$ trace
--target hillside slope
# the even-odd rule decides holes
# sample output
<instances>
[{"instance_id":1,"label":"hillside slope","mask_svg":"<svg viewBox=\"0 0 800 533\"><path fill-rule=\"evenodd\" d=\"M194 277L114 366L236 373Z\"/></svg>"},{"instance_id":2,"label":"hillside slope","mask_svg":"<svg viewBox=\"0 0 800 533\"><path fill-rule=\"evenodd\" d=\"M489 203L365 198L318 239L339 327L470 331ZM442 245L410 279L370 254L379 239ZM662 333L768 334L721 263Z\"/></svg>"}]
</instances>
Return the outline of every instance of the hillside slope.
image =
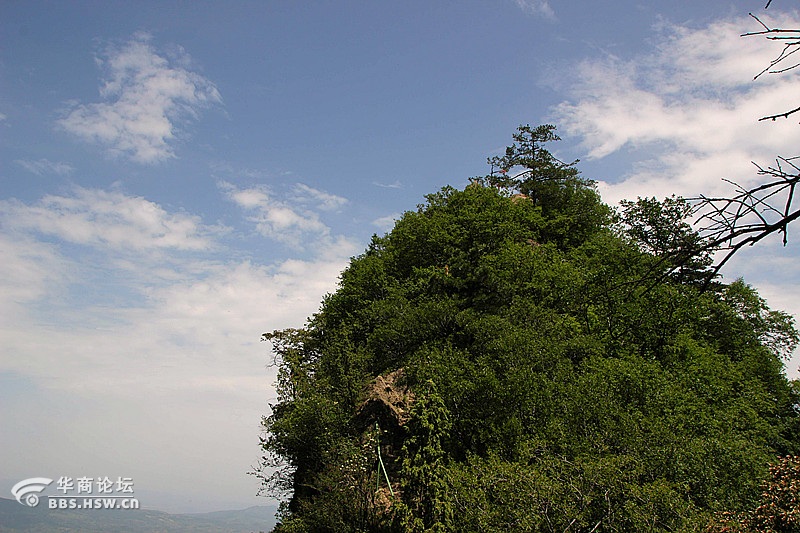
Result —
<instances>
[{"instance_id":1,"label":"hillside slope","mask_svg":"<svg viewBox=\"0 0 800 533\"><path fill-rule=\"evenodd\" d=\"M680 201L632 203L620 218L601 202L592 182L542 148L545 142L557 139L551 127L521 128L505 155L492 161L498 171L460 190L447 187L401 218L389 234L378 238L342 273L340 285L304 328L269 333L280 366L279 401L265 420L263 478L266 491L289 498L277 531L699 531L714 512L752 506L771 460L800 449L797 395L785 377L781 357L798 342L790 316L770 310L753 289L741 281L703 285L706 257L690 253L695 236L681 218ZM656 252L683 250L693 258L677 268Z\"/></svg>"}]
</instances>

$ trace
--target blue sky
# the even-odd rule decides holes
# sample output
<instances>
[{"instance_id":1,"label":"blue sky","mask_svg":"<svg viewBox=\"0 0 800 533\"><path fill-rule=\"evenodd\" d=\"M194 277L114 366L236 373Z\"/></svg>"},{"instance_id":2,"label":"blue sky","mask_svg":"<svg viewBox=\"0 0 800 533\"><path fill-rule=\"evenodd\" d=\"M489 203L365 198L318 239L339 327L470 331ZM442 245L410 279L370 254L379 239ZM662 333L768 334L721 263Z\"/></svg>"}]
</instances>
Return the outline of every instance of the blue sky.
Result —
<instances>
[{"instance_id":1,"label":"blue sky","mask_svg":"<svg viewBox=\"0 0 800 533\"><path fill-rule=\"evenodd\" d=\"M639 196L731 192L723 177L750 185L758 180L750 160L768 164L778 155L793 156L800 137L796 120L759 124L758 117L796 106L796 73L752 79L779 51L765 41L738 37L758 27L746 14L764 7L756 2L548 2L544 0L489 0L456 2L3 2L0 6L0 251L0 457L4 487L28 477L131 476L144 507L183 512L239 508L266 502L254 496L258 482L245 474L258 459L259 422L274 394L268 347L258 341L262 332L301 325L335 286L339 271L377 234L391 229L392 220L444 185L462 186L487 171L486 158L503 150L518 124L556 123L564 140L553 149L565 159L580 158L583 175L597 180L606 202ZM746 277L775 308L799 313L798 239L791 237L786 249L776 239L744 252L725 269L726 278ZM774 1L764 19L800 27L797 15ZM800 360L794 356L786 370L796 378Z\"/></svg>"}]
</instances>

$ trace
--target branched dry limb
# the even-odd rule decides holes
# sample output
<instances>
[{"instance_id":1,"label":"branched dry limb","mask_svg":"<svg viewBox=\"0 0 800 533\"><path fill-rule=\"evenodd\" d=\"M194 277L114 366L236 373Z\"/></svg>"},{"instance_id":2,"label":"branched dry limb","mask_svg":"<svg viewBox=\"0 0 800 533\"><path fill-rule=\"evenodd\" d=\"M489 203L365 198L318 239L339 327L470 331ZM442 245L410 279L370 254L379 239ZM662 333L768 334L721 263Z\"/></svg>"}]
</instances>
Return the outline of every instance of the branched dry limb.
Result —
<instances>
[{"instance_id":1,"label":"branched dry limb","mask_svg":"<svg viewBox=\"0 0 800 533\"><path fill-rule=\"evenodd\" d=\"M764 168L754 163L759 173L766 181L754 187L746 188L727 179L735 188L731 197L711 197L703 195L688 200L693 203L692 213L696 218L695 227L700 240L692 250L677 250L661 258L669 264L668 274L677 271L696 257L719 252L718 259L706 273L704 288L708 287L731 257L745 246L750 246L773 234L781 234L784 247L788 241L788 225L800 217L800 210L793 205L795 191L800 180L800 166L794 162L797 158L778 157L774 166ZM751 17L761 26L761 30L741 34L745 37L760 36L783 45L781 52L770 62L768 66L756 75L755 79L765 74L780 74L800 67L800 61L793 62L796 53L800 51L800 29L772 28L750 12ZM800 111L799 106L791 110L762 117L762 121L788 117ZM768 0L764 9L769 8L772 0Z\"/></svg>"},{"instance_id":2,"label":"branched dry limb","mask_svg":"<svg viewBox=\"0 0 800 533\"><path fill-rule=\"evenodd\" d=\"M762 26L763 30L741 34L745 37L758 36L764 36L766 39L783 43L784 47L777 57L770 61L768 66L754 77L755 80L766 73L775 74L784 73L800 66L800 62L787 65L787 59L800 50L800 29L790 29L772 28L766 24L754 14L748 14ZM775 120L779 118L787 118L791 115L800 111L800 107L784 112L762 117L760 120Z\"/></svg>"},{"instance_id":3,"label":"branched dry limb","mask_svg":"<svg viewBox=\"0 0 800 533\"><path fill-rule=\"evenodd\" d=\"M713 266L709 280L717 275L724 264L739 250L746 246L750 246L772 234L777 233L781 234L784 247L788 241L787 226L800 217L800 210L793 206L794 194L800 178L800 168L788 158L778 158L775 166L763 167L756 165L759 175L767 176L769 181L748 189L730 181L737 188L733 197L708 197L703 195L689 200L694 203L693 213L698 217L696 223L701 240L700 252L724 251L722 258Z\"/></svg>"}]
</instances>

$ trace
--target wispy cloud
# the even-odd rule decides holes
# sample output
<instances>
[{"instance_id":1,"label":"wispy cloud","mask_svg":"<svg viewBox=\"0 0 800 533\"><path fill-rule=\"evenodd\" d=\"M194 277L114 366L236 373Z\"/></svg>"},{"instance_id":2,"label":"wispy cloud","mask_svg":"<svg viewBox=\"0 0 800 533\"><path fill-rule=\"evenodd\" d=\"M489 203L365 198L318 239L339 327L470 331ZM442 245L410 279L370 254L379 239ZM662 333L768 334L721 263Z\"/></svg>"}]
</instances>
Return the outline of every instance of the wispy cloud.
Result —
<instances>
[{"instance_id":1,"label":"wispy cloud","mask_svg":"<svg viewBox=\"0 0 800 533\"><path fill-rule=\"evenodd\" d=\"M399 213L393 213L382 217L378 218L372 221L372 225L376 226L381 230L385 232L390 230L395 225L396 221L400 219L402 215Z\"/></svg>"},{"instance_id":2,"label":"wispy cloud","mask_svg":"<svg viewBox=\"0 0 800 533\"><path fill-rule=\"evenodd\" d=\"M64 176L72 173L74 169L71 165L61 162L52 162L47 159L40 159L38 160L15 160L14 162L29 172L40 176L54 174Z\"/></svg>"},{"instance_id":3,"label":"wispy cloud","mask_svg":"<svg viewBox=\"0 0 800 533\"><path fill-rule=\"evenodd\" d=\"M327 211L334 211L341 208L348 203L347 199L343 197L316 189L301 183L297 183L294 188L294 199L300 203L313 204L319 209Z\"/></svg>"},{"instance_id":4,"label":"wispy cloud","mask_svg":"<svg viewBox=\"0 0 800 533\"><path fill-rule=\"evenodd\" d=\"M547 0L514 0L518 7L526 13L539 16L550 19L555 19L555 13Z\"/></svg>"},{"instance_id":5,"label":"wispy cloud","mask_svg":"<svg viewBox=\"0 0 800 533\"><path fill-rule=\"evenodd\" d=\"M183 213L169 213L159 205L141 197L127 195L121 192L76 187L71 195L48 195L30 206L14 199L0 201L0 218L5 228L21 232L34 232L55 237L70 243L119 250L123 249L138 252L155 249L196 250L208 250L214 247L214 235L220 232L222 228L203 225L198 217Z\"/></svg>"},{"instance_id":6,"label":"wispy cloud","mask_svg":"<svg viewBox=\"0 0 800 533\"><path fill-rule=\"evenodd\" d=\"M316 310L322 296L334 287L337 276L353 252L350 242L334 239L311 260L289 259L265 266L247 260L220 261L215 249L216 227L205 225L197 215L168 211L144 198L91 189L76 189L72 196L47 196L30 205L17 201L0 202L0 252L5 260L0 263L0 309L0 333L5 348L27 354L15 362L4 358L0 370L28 371L38 376L52 375L52 358L72 354L59 368L60 388L105 390L127 382L141 386L141 371L154 364L168 368L185 365L187 351L206 360L192 375L206 387L223 387L231 378L247 374L248 363L224 362L232 346L257 346L259 334L267 329L295 326ZM162 262L132 259L118 261L122 248L135 252L133 258L150 249L163 250ZM263 199L253 189L231 192L242 205L261 205ZM150 385L174 386L181 378L159 374ZM39 336L34 332L44 319L49 323L49 336ZM74 244L92 246L96 253L90 254L75 250ZM98 279L103 279L104 292L90 286ZM107 304L118 301L111 292L126 298L121 306ZM262 354L252 353L260 367ZM264 302L281 303L264 309Z\"/></svg>"},{"instance_id":7,"label":"wispy cloud","mask_svg":"<svg viewBox=\"0 0 800 533\"><path fill-rule=\"evenodd\" d=\"M320 191L302 184L297 184L289 201L276 197L268 187L262 185L246 188L240 188L230 182L222 181L218 185L228 199L248 213L248 220L255 224L256 229L261 235L279 241L296 249L307 248L309 244L317 244L330 239L330 227L321 221L318 213L311 208L310 204L318 209L329 210L341 207L347 200L341 197Z\"/></svg>"},{"instance_id":8,"label":"wispy cloud","mask_svg":"<svg viewBox=\"0 0 800 533\"><path fill-rule=\"evenodd\" d=\"M757 122L758 118L775 111L796 106L796 74L752 80L778 52L772 44L762 39L739 37L742 32L753 29L754 20L743 18L719 21L697 30L668 24L660 28L661 39L651 53L625 60L611 56L583 63L578 69L571 99L555 109L555 120L568 134L580 138L590 158L602 158L621 151L639 152L641 163L621 181L603 180L600 187L606 201L613 202L639 194L664 195L675 193L687 195L720 192L728 186L720 180L725 177L745 184L757 178L750 161L770 162L777 154L793 156L800 139L800 130L793 121ZM795 28L800 21L787 19L776 23Z\"/></svg>"},{"instance_id":9,"label":"wispy cloud","mask_svg":"<svg viewBox=\"0 0 800 533\"><path fill-rule=\"evenodd\" d=\"M398 189L402 188L402 183L398 180L397 180L392 183L387 184L376 182L372 182L373 185L383 188Z\"/></svg>"},{"instance_id":10,"label":"wispy cloud","mask_svg":"<svg viewBox=\"0 0 800 533\"><path fill-rule=\"evenodd\" d=\"M24 319L20 325L16 323L25 315L22 311L26 305L36 302L48 295L53 295L61 292L72 277L73 272L68 261L59 254L54 246L23 235L11 236L0 232L0 253L3 259L0 271L0 322L8 327L14 327L26 324Z\"/></svg>"},{"instance_id":11,"label":"wispy cloud","mask_svg":"<svg viewBox=\"0 0 800 533\"><path fill-rule=\"evenodd\" d=\"M221 96L214 84L204 77L185 68L189 63L188 56L182 51L174 61L160 54L152 45L150 35L140 33L124 45L110 50L96 60L105 73L99 92L105 102L77 105L57 123L67 131L86 141L105 146L112 154L125 156L139 163L154 163L174 157L173 143L180 125L189 119L196 118L199 110L207 106L221 102Z\"/></svg>"}]
</instances>

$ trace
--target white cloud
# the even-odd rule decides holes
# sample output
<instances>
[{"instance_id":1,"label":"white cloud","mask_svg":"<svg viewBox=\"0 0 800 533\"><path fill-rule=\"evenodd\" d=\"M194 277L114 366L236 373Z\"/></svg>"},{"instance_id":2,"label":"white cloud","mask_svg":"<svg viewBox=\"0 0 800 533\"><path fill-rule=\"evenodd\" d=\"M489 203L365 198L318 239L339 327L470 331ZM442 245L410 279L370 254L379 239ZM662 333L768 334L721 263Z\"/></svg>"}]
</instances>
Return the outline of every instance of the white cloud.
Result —
<instances>
[{"instance_id":1,"label":"white cloud","mask_svg":"<svg viewBox=\"0 0 800 533\"><path fill-rule=\"evenodd\" d=\"M380 217L372 221L372 224L380 229L380 230L385 232L391 230L395 224L397 220L401 219L402 213L393 213L382 217Z\"/></svg>"},{"instance_id":2,"label":"white cloud","mask_svg":"<svg viewBox=\"0 0 800 533\"><path fill-rule=\"evenodd\" d=\"M160 206L141 197L129 196L120 192L76 187L70 196L47 195L32 206L15 200L0 200L0 218L6 228L24 232L36 232L56 237L70 243L105 248L138 252L157 249L169 249L194 251L209 250L215 246L213 237L221 232L222 228L203 225L198 217L183 213L169 213Z\"/></svg>"},{"instance_id":3,"label":"white cloud","mask_svg":"<svg viewBox=\"0 0 800 533\"><path fill-rule=\"evenodd\" d=\"M112 49L104 56L98 58L97 63L106 71L99 94L106 102L78 105L57 123L66 130L86 141L106 146L112 154L126 156L139 163L155 163L174 156L173 143L180 123L195 117L201 108L221 102L221 97L215 85L204 77L185 68L189 61L185 54L172 61L159 54L151 44L149 34L138 34L122 47Z\"/></svg>"},{"instance_id":4,"label":"white cloud","mask_svg":"<svg viewBox=\"0 0 800 533\"><path fill-rule=\"evenodd\" d=\"M52 162L47 159L40 159L38 160L15 160L15 162L26 170L37 175L41 176L50 174L63 175L71 174L74 170L74 168L68 164L63 162Z\"/></svg>"},{"instance_id":5,"label":"white cloud","mask_svg":"<svg viewBox=\"0 0 800 533\"><path fill-rule=\"evenodd\" d=\"M276 198L268 187L261 185L248 188L240 188L226 181L220 181L219 186L229 199L249 214L248 220L253 223L260 234L288 245L296 249L318 247L320 243L331 244L330 228L322 222L317 212L313 211L311 207L323 210L337 209L348 201L344 198L321 191L302 184L296 184L289 201Z\"/></svg>"},{"instance_id":6,"label":"white cloud","mask_svg":"<svg viewBox=\"0 0 800 533\"><path fill-rule=\"evenodd\" d=\"M518 7L525 12L530 14L544 17L550 19L555 19L555 13L547 0L514 0Z\"/></svg>"},{"instance_id":7,"label":"white cloud","mask_svg":"<svg viewBox=\"0 0 800 533\"><path fill-rule=\"evenodd\" d=\"M53 245L35 240L23 235L13 236L0 233L0 256L4 257L0 265L0 318L0 322L7 328L15 330L28 327L30 323L27 317L26 307L38 303L49 295L59 295L64 293L68 284L76 278L76 273L70 262L61 256Z\"/></svg>"},{"instance_id":8,"label":"white cloud","mask_svg":"<svg viewBox=\"0 0 800 533\"><path fill-rule=\"evenodd\" d=\"M227 359L232 348L258 345L259 336L266 330L300 325L317 309L323 295L335 287L337 278L354 249L347 239L333 240L311 260L287 259L267 266L246 261L219 262L214 256L181 254L188 247L203 253L215 248L209 236L199 236L204 227L197 216L167 212L144 199L120 194L79 189L74 197L46 197L32 206L17 202L0 203L4 232L0 234L0 251L5 259L0 266L0 304L28 310L21 323L29 323L26 331L6 329L4 335L17 340L26 335L31 337L16 347L31 352L28 358L1 361L8 368L35 370L42 375L73 371L57 387L83 389L98 387L103 390L124 383L141 381L141 376L131 371L147 363L152 354L159 354L159 364L180 366L187 355L208 359L195 369L198 383L207 388L219 374L224 388L229 375L243 369ZM82 274L88 271L105 271L108 290L145 295L117 307L105 304L106 294L93 294L87 304L83 295L94 280ZM114 260L121 245L141 250L165 248L162 263L128 260L125 268L140 270L137 277L117 268L122 262ZM35 304L49 300L51 305L60 302L57 311L46 310L50 330L48 335L33 335L42 314ZM153 226L170 226L176 219L196 229L188 232L179 222L180 230L170 236L154 234ZM97 245L98 255L76 254L65 245L71 243ZM68 355L69 364L56 368L51 363L55 348ZM165 383L178 378L167 373L148 383ZM132 225L131 235L122 237L115 227ZM84 317L64 316L63 326L51 319L61 312ZM120 218L104 218L108 211L120 212Z\"/></svg>"},{"instance_id":9,"label":"white cloud","mask_svg":"<svg viewBox=\"0 0 800 533\"><path fill-rule=\"evenodd\" d=\"M590 159L602 158L624 150L639 155L641 162L623 181L605 180L599 185L606 201L613 203L633 195L724 193L730 187L720 180L724 177L746 185L758 179L749 161L768 163L778 154L793 155L800 140L800 130L793 121L758 122L758 118L796 105L795 73L752 80L777 53L773 44L761 39L740 37L741 33L753 28L754 20L744 17L733 20L719 21L700 29L663 25L660 41L652 53L627 60L611 57L584 63L579 67L572 100L561 104L555 110L555 120L568 134L581 139ZM795 28L800 22L787 19L775 23Z\"/></svg>"},{"instance_id":10,"label":"white cloud","mask_svg":"<svg viewBox=\"0 0 800 533\"><path fill-rule=\"evenodd\" d=\"M379 187L384 188L397 189L401 189L402 187L402 183L398 180L397 180L392 183L386 184L377 182L373 182L372 184Z\"/></svg>"},{"instance_id":11,"label":"white cloud","mask_svg":"<svg viewBox=\"0 0 800 533\"><path fill-rule=\"evenodd\" d=\"M295 184L294 193L295 191L294 199L299 202L304 203L310 203L315 204L318 209L329 211L334 211L339 209L348 203L348 199L316 189L301 183Z\"/></svg>"},{"instance_id":12,"label":"white cloud","mask_svg":"<svg viewBox=\"0 0 800 533\"><path fill-rule=\"evenodd\" d=\"M136 290L146 294L146 299L133 305L109 307L100 300L64 312L80 313L83 325L76 326L75 316L66 319L63 327L51 324L42 330L42 337L35 337L31 326L22 332L5 332L7 349L27 352L25 357L15 361L4 361L5 370L19 371L48 380L48 387L86 395L111 394L127 398L147 390L156 395L170 391L216 391L233 396L265 391L268 382L264 382L267 347L258 343L261 333L274 329L302 326L307 318L317 310L324 295L335 288L337 277L347 260L346 255L310 261L287 260L271 265L258 265L247 261L226 263L200 262L175 266L177 276L172 282L140 286L138 277L135 287L125 287L131 279L123 275L116 279L113 290ZM238 379L249 384L252 377L254 387L238 390L230 385ZM55 352L63 363L57 368L52 365ZM27 318L35 320L38 315L33 309ZM81 285L85 282L73 277L72 282ZM53 293L37 295L45 299Z\"/></svg>"}]
</instances>

